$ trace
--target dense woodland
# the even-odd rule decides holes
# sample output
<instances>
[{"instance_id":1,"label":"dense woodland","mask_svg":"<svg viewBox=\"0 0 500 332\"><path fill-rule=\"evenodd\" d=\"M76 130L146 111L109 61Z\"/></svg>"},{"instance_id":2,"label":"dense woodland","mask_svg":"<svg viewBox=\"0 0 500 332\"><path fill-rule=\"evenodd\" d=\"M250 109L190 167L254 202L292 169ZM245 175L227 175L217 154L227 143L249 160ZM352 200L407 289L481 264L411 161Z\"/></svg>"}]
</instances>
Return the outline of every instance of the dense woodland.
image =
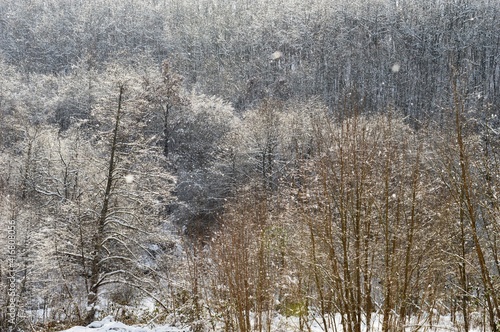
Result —
<instances>
[{"instance_id":1,"label":"dense woodland","mask_svg":"<svg viewBox=\"0 0 500 332\"><path fill-rule=\"evenodd\" d=\"M269 331L273 314L299 317L300 330L308 332L311 315L329 332L340 318L344 332L371 331L372 317L382 317L382 331L418 330L415 321L427 327L441 315L450 315L458 332L481 326L490 331L500 331L500 2L493 0L310 0L190 0L35 0L25 1L1 0L0 5L0 226L0 330L48 330L87 323L110 314L129 322L168 322L187 325L196 331ZM15 250L10 250L15 232Z\"/></svg>"}]
</instances>

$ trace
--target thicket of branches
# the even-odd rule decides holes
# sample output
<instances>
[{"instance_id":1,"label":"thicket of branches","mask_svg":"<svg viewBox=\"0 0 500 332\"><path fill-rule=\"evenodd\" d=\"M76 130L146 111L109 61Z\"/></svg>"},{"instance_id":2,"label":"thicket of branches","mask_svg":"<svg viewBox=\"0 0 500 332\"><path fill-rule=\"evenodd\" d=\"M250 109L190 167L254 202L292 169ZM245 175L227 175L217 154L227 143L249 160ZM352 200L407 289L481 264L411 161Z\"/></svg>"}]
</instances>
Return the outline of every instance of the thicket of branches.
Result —
<instances>
[{"instance_id":1,"label":"thicket of branches","mask_svg":"<svg viewBox=\"0 0 500 332\"><path fill-rule=\"evenodd\" d=\"M270 331L274 313L298 317L298 330L308 331L313 316L327 332L340 322L346 332L377 328L393 331L437 324L440 315L450 315L459 330L482 326L494 332L500 328L499 188L500 182L500 6L488 0L354 1L184 1L5 1L0 2L0 222L3 228L16 224L16 252L10 251L8 231L1 235L0 291L1 329L9 326L9 307L14 307L17 328L42 328L55 323L85 323L108 313L127 320L152 319L191 325L194 330L212 330L221 324L226 331ZM148 314L137 312L147 299L155 301L155 311ZM16 298L9 297L11 275L15 277Z\"/></svg>"}]
</instances>

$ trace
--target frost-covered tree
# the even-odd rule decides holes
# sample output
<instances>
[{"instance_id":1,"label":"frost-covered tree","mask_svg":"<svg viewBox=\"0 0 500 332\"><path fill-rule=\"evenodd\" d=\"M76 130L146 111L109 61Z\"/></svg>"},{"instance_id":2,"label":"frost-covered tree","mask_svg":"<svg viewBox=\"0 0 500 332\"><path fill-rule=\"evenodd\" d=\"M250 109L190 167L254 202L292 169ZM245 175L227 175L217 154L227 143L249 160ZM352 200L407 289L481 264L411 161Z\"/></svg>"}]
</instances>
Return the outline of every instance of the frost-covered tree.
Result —
<instances>
[{"instance_id":1,"label":"frost-covered tree","mask_svg":"<svg viewBox=\"0 0 500 332\"><path fill-rule=\"evenodd\" d=\"M208 230L214 223L216 216L221 213L225 200L230 197L234 188L234 181L230 157L232 147L223 144L223 141L228 134L233 131L238 120L231 105L220 98L200 95L193 92L186 97L187 103L182 112L176 115L174 129L172 133L172 156L175 160L178 179L176 190L179 201L178 209L175 214L177 221L188 227L188 234L206 236Z\"/></svg>"},{"instance_id":2,"label":"frost-covered tree","mask_svg":"<svg viewBox=\"0 0 500 332\"><path fill-rule=\"evenodd\" d=\"M160 74L146 76L143 83L145 91L143 97L148 104L151 112L149 120L152 131L162 132L162 143L164 156L169 158L169 153L173 146L179 144L173 137L175 131L179 129L178 120L183 117L182 113L183 109L187 102L182 87L182 77L174 71L168 61L164 60L162 64Z\"/></svg>"},{"instance_id":3,"label":"frost-covered tree","mask_svg":"<svg viewBox=\"0 0 500 332\"><path fill-rule=\"evenodd\" d=\"M473 112L466 112L464 95L454 82L454 106L444 117L447 124L446 130L439 136L436 145L442 157L435 159L437 168L442 168L441 181L445 183L449 198L443 205L449 219L454 220L453 232L455 241L450 245L460 254L450 259L456 272L453 282L453 292L456 299L457 311L462 315L465 327L472 327L472 312L478 309L473 303L480 300L492 332L497 330L500 299L497 280L498 270L497 224L498 216L498 201L496 192L498 187L497 154L492 146L498 144L497 131L498 124L495 116L486 109L480 117Z\"/></svg>"},{"instance_id":4,"label":"frost-covered tree","mask_svg":"<svg viewBox=\"0 0 500 332\"><path fill-rule=\"evenodd\" d=\"M98 123L104 127L103 135L93 137L98 140L95 144L100 147L101 154L96 156L99 176L92 190L97 194L88 204L92 228L90 232L92 244L87 257L88 304L90 308L86 320L92 320L98 309L100 294L107 285L123 284L137 288L149 295L154 297L152 281L158 278L155 268L155 256L162 254L151 248L169 242L169 234L163 229L166 218L164 207L169 203L173 179L165 170L166 163L156 146L155 137L144 134L141 130L147 125L143 122L147 119L139 103L141 90L133 77L127 78L129 68L120 68L110 75L117 75L105 91L111 95L104 97L93 110Z\"/></svg>"}]
</instances>

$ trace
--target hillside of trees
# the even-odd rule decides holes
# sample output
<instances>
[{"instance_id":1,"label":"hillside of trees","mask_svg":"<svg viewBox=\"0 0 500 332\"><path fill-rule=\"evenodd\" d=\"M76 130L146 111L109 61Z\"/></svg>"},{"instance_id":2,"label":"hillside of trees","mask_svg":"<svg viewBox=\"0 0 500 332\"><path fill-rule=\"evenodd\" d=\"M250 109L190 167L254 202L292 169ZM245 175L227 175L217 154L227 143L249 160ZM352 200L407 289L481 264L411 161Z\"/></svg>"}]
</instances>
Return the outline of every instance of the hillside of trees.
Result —
<instances>
[{"instance_id":1,"label":"hillside of trees","mask_svg":"<svg viewBox=\"0 0 500 332\"><path fill-rule=\"evenodd\" d=\"M339 318L344 332L373 331L373 317L381 317L381 331L425 330L441 315L449 315L456 331L469 331L475 328L498 332L500 323L500 3L492 0L375 0L371 1L225 0L76 0L0 1L0 228L0 331L53 331L112 315L127 323L166 322L190 327L192 331L270 331L274 314L297 317L300 331L310 331L311 316L327 331L333 331Z\"/></svg>"}]
</instances>

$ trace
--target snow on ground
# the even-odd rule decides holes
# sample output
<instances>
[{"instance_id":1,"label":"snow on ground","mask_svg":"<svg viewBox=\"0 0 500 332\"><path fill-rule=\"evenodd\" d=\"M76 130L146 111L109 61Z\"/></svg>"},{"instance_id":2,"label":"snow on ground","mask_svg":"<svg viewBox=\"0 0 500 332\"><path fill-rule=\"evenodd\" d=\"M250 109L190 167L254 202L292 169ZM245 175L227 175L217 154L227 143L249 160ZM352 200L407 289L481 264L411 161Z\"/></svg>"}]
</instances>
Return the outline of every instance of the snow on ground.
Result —
<instances>
[{"instance_id":1,"label":"snow on ground","mask_svg":"<svg viewBox=\"0 0 500 332\"><path fill-rule=\"evenodd\" d=\"M180 328L166 325L153 327L133 326L129 326L119 322L115 322L113 318L109 316L100 321L96 321L85 327L78 326L59 332L191 332L190 327ZM405 329L407 331L417 331L415 330L430 332L460 331L461 329L453 324L450 316L441 316L437 315L429 319L412 320ZM298 317L285 317L277 314L272 321L271 326L271 331L282 332L295 332L300 330ZM314 332L324 332L322 321L319 317L314 317L306 324L308 327L304 325L302 330ZM328 319L329 331L343 331L342 327L340 323L340 315L336 314ZM370 331L377 332L382 330L382 319L381 315L374 315L371 325ZM484 331L480 326L475 326L469 331L474 332ZM219 326L216 330L224 331L223 327ZM331 326L337 326L333 329Z\"/></svg>"},{"instance_id":2,"label":"snow on ground","mask_svg":"<svg viewBox=\"0 0 500 332\"><path fill-rule=\"evenodd\" d=\"M59 332L188 332L191 330L188 328L178 328L170 326L160 326L151 328L138 326L129 326L119 322L115 322L113 318L110 316L105 318L101 321L97 321L92 323L85 327L78 326Z\"/></svg>"}]
</instances>

